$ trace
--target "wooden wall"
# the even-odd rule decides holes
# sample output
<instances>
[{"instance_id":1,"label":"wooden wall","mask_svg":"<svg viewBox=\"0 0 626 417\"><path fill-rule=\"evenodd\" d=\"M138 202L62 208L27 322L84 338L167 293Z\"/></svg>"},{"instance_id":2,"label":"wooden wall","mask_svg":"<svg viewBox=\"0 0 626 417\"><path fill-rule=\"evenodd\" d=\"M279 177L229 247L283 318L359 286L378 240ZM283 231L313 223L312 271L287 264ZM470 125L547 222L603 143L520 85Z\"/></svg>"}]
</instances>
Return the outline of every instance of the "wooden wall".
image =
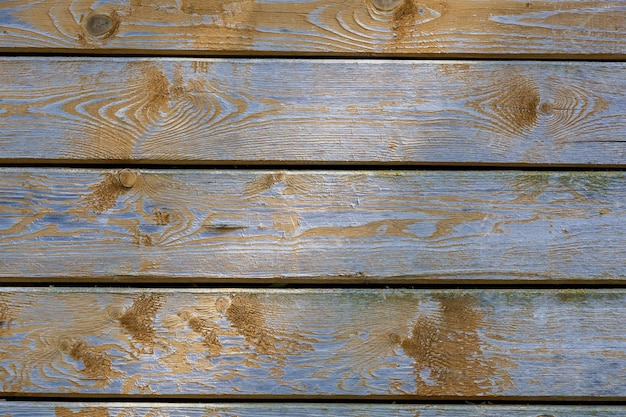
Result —
<instances>
[{"instance_id":1,"label":"wooden wall","mask_svg":"<svg viewBox=\"0 0 626 417\"><path fill-rule=\"evenodd\" d=\"M626 29L626 1L402 0L11 0L0 3L0 395L1 417L300 416L555 417L626 416Z\"/></svg>"}]
</instances>

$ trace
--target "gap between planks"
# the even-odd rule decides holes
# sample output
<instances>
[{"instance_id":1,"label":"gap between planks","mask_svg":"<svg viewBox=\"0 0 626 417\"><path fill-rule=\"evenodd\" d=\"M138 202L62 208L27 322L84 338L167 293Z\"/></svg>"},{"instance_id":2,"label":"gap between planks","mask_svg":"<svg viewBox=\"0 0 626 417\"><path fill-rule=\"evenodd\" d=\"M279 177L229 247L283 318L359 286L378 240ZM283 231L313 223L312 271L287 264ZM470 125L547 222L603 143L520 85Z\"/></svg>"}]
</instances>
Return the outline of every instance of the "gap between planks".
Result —
<instances>
[{"instance_id":1,"label":"gap between planks","mask_svg":"<svg viewBox=\"0 0 626 417\"><path fill-rule=\"evenodd\" d=\"M331 53L266 51L262 52L246 51L225 51L217 53L209 51L187 51L147 49L108 49L104 50L84 49L40 48L20 48L16 49L0 47L0 58L7 57L29 57L66 58L70 57L91 58L118 58L141 59L150 58L157 59L161 58L182 59L229 59L246 60L250 59L261 60L284 59L293 59L319 61L324 60L351 60L366 61L376 59L392 61L412 60L417 61L431 60L441 62L462 60L475 61L513 62L517 61L558 62L612 62L617 63L626 62L626 53L601 53L584 55L573 53L536 54L526 53L502 53L498 54L482 53L451 53L445 54L402 53L398 54L390 53Z\"/></svg>"},{"instance_id":2,"label":"gap between planks","mask_svg":"<svg viewBox=\"0 0 626 417\"><path fill-rule=\"evenodd\" d=\"M367 416L386 417L391 415L399 417L499 417L505 416L514 417L620 417L626 413L626 407L611 405L581 406L527 405L442 405L438 404L420 405L391 404L387 405L371 404L354 404L336 403L315 405L298 403L276 404L256 404L244 403L232 404L208 403L204 404L136 403L129 402L116 404L93 402L48 402L42 403L24 402L0 404L0 413L8 413L14 417L107 417L131 415L137 417L147 417L151 416L172 417L180 416L191 417L229 417L233 416L244 417L274 417L278 415L310 417L340 416L353 417L363 417Z\"/></svg>"},{"instance_id":3,"label":"gap between planks","mask_svg":"<svg viewBox=\"0 0 626 417\"><path fill-rule=\"evenodd\" d=\"M13 158L11 159L0 159L0 168L40 168L95 169L119 170L127 168L137 169L182 170L243 170L276 171L280 170L297 171L344 171L351 170L388 171L392 170L401 171L497 171L562 172L566 171L579 172L599 172L616 171L623 172L626 168L626 164L601 164L583 163L579 164L513 163L488 163L470 162L464 163L438 162L426 163L422 162L408 163L387 162L381 161L367 163L363 162L341 162L311 161L304 164L300 161L286 161L282 163L244 160L234 161L208 161L202 164L197 161L174 160L160 160L156 161L97 159L82 161L57 159Z\"/></svg>"}]
</instances>

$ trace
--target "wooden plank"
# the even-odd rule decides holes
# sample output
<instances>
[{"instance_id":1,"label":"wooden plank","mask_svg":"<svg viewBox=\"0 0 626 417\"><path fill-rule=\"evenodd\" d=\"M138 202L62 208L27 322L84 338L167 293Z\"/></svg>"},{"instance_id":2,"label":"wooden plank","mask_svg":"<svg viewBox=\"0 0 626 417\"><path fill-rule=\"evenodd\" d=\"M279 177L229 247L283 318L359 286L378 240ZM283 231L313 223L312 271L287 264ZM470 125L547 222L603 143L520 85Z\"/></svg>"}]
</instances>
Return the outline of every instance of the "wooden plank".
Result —
<instances>
[{"instance_id":1,"label":"wooden plank","mask_svg":"<svg viewBox=\"0 0 626 417\"><path fill-rule=\"evenodd\" d=\"M15 402L0 403L0 416L23 417L155 417L258 417L292 416L297 417L325 417L330 416L363 417L373 416L382 417L537 417L622 417L626 412L626 407L616 406L504 406L482 405L412 405L390 404L317 404L297 403L277 404L273 403L239 404L228 403L224 404L154 403L116 403L30 402L21 401Z\"/></svg>"},{"instance_id":2,"label":"wooden plank","mask_svg":"<svg viewBox=\"0 0 626 417\"><path fill-rule=\"evenodd\" d=\"M377 171L111 170L6 168L0 169L0 275L4 282L42 281L165 281L180 283L193 281L350 283L483 282L622 282L626 276L626 185L624 172L416 171Z\"/></svg>"},{"instance_id":3,"label":"wooden plank","mask_svg":"<svg viewBox=\"0 0 626 417\"><path fill-rule=\"evenodd\" d=\"M109 1L48 0L30 1L13 0L0 3L0 51L72 52L76 51L130 53L212 53L357 54L420 55L569 57L586 58L607 57L623 59L626 54L626 3L622 0L547 0L543 1L495 0L422 1L416 0L263 0L222 0L209 3L199 0L146 2L141 0Z\"/></svg>"},{"instance_id":4,"label":"wooden plank","mask_svg":"<svg viewBox=\"0 0 626 417\"><path fill-rule=\"evenodd\" d=\"M229 60L38 58L1 58L0 85L4 85L0 106L0 163L61 162L123 162L197 164L229 163L424 164L568 165L626 166L626 63L580 62L398 61L298 60Z\"/></svg>"},{"instance_id":5,"label":"wooden plank","mask_svg":"<svg viewBox=\"0 0 626 417\"><path fill-rule=\"evenodd\" d=\"M625 400L624 377L626 366L626 290L393 290L290 290L242 289L182 290L51 288L4 288L0 294L2 320L0 360L1 392L10 395L75 395L200 397L205 398L354 398L409 399Z\"/></svg>"}]
</instances>

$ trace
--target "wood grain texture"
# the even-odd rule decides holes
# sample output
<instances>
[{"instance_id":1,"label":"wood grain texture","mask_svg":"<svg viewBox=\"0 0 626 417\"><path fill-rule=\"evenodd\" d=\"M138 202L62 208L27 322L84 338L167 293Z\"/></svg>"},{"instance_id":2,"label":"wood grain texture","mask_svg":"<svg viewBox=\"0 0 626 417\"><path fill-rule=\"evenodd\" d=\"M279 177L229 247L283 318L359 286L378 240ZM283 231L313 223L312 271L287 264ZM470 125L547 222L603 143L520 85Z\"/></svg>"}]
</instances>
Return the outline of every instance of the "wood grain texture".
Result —
<instances>
[{"instance_id":1,"label":"wood grain texture","mask_svg":"<svg viewBox=\"0 0 626 417\"><path fill-rule=\"evenodd\" d=\"M625 399L626 345L626 290L315 290L219 289L211 290L36 288L4 288L0 294L2 325L0 332L0 389L4 394L123 395L260 398L514 399Z\"/></svg>"},{"instance_id":2,"label":"wood grain texture","mask_svg":"<svg viewBox=\"0 0 626 417\"><path fill-rule=\"evenodd\" d=\"M143 280L181 283L193 281L264 282L400 282L562 282L622 282L626 276L626 206L626 184L623 172L424 171L340 171L154 170L128 171L135 177L133 188L122 187L119 171L25 168L4 168L0 170L0 274L4 282L25 280L80 281Z\"/></svg>"},{"instance_id":3,"label":"wood grain texture","mask_svg":"<svg viewBox=\"0 0 626 417\"><path fill-rule=\"evenodd\" d=\"M436 62L364 60L213 60L85 58L1 58L0 85L4 85L0 103L0 163L51 162L127 162L192 164L221 163L432 164L563 165L626 166L626 63L511 62L469 61Z\"/></svg>"},{"instance_id":4,"label":"wood grain texture","mask_svg":"<svg viewBox=\"0 0 626 417\"><path fill-rule=\"evenodd\" d=\"M0 416L23 417L240 417L273 417L277 416L310 417L330 417L334 416L349 417L506 417L622 417L626 412L626 407L614 406L528 406L456 405L340 404L305 404L301 403L279 404L258 403L254 404L210 404L124 403L72 403L26 402L14 402L0 403Z\"/></svg>"},{"instance_id":5,"label":"wood grain texture","mask_svg":"<svg viewBox=\"0 0 626 417\"><path fill-rule=\"evenodd\" d=\"M221 0L208 3L201 0L161 1L130 0L110 1L74 0L13 0L0 3L0 52L33 51L148 53L237 53L372 54L441 56L445 55L599 57L623 58L626 54L626 3L622 0L592 1L564 0L560 1L470 0L447 1L417 0L263 0Z\"/></svg>"}]
</instances>

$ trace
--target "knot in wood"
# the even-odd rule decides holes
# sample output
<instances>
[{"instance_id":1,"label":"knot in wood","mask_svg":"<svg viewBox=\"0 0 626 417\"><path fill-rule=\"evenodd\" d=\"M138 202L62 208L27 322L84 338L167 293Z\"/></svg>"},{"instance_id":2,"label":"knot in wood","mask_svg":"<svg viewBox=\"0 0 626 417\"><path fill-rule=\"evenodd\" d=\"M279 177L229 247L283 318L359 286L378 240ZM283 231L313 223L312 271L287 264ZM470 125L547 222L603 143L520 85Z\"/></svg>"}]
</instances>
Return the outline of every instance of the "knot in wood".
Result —
<instances>
[{"instance_id":1,"label":"knot in wood","mask_svg":"<svg viewBox=\"0 0 626 417\"><path fill-rule=\"evenodd\" d=\"M118 178L119 182L123 187L128 188L132 188L135 184L137 176L136 173L130 170L126 169L124 169L118 174Z\"/></svg>"},{"instance_id":2,"label":"knot in wood","mask_svg":"<svg viewBox=\"0 0 626 417\"><path fill-rule=\"evenodd\" d=\"M553 106L551 103L547 102L542 102L539 106L539 110L542 114L546 114L547 115L552 114L553 110Z\"/></svg>"},{"instance_id":3,"label":"knot in wood","mask_svg":"<svg viewBox=\"0 0 626 417\"><path fill-rule=\"evenodd\" d=\"M398 7L402 2L403 4L403 0L371 0L371 6L378 11L384 12L388 12L393 10Z\"/></svg>"},{"instance_id":4,"label":"knot in wood","mask_svg":"<svg viewBox=\"0 0 626 417\"><path fill-rule=\"evenodd\" d=\"M110 16L105 14L95 14L88 17L85 23L84 27L86 31L90 36L95 37L100 37L111 33L115 27L115 23L114 19Z\"/></svg>"},{"instance_id":5,"label":"knot in wood","mask_svg":"<svg viewBox=\"0 0 626 417\"><path fill-rule=\"evenodd\" d=\"M172 86L169 91L171 98L177 99L182 97L186 95L186 89L185 87L181 85L176 85L178 86Z\"/></svg>"},{"instance_id":6,"label":"knot in wood","mask_svg":"<svg viewBox=\"0 0 626 417\"><path fill-rule=\"evenodd\" d=\"M58 347L60 351L64 353L68 353L71 349L74 344L74 342L69 339L65 338L62 338L58 343Z\"/></svg>"}]
</instances>

